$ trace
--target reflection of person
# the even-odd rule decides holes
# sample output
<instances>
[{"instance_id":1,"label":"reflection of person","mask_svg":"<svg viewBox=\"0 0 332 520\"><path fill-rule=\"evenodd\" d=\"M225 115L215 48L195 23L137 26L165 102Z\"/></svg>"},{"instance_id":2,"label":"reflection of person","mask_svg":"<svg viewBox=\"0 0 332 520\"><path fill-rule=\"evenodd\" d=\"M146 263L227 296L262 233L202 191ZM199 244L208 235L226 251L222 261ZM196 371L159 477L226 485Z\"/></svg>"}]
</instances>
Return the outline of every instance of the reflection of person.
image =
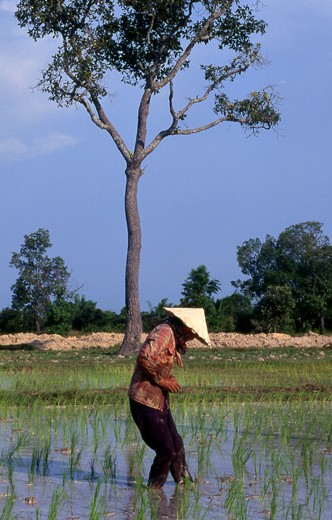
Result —
<instances>
[{"instance_id":1,"label":"reflection of person","mask_svg":"<svg viewBox=\"0 0 332 520\"><path fill-rule=\"evenodd\" d=\"M209 338L203 309L177 308L164 308L168 315L167 320L153 329L146 339L138 355L128 393L130 400L131 413L144 441L156 454L150 470L148 484L151 488L158 489L162 488L170 471L175 483L182 483L186 479L192 480L186 464L183 441L176 428L169 406L169 392L174 393L180 391L180 386L176 379L171 373L175 358L178 365L182 367L181 354L186 353L186 342L195 338L209 345Z\"/></svg>"}]
</instances>

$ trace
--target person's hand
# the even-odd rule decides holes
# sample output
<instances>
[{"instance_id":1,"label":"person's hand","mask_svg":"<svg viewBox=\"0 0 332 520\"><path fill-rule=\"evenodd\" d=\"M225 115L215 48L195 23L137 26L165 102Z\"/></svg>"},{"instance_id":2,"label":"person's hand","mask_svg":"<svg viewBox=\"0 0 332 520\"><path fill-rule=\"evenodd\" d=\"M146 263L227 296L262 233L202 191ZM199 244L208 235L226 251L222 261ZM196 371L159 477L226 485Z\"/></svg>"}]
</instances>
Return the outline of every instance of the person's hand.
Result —
<instances>
[{"instance_id":1,"label":"person's hand","mask_svg":"<svg viewBox=\"0 0 332 520\"><path fill-rule=\"evenodd\" d=\"M175 393L179 391L181 387L180 386L176 379L172 377L173 378L163 378L158 381L158 385L162 388L167 390L172 393Z\"/></svg>"}]
</instances>

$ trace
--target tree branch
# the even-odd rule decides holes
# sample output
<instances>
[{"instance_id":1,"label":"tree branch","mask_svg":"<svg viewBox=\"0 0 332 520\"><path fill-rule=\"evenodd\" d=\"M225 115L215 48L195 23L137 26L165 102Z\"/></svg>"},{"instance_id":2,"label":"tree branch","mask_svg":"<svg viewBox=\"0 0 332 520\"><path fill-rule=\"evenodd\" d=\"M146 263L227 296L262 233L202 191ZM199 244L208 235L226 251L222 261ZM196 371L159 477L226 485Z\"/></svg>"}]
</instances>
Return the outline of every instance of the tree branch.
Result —
<instances>
[{"instance_id":1,"label":"tree branch","mask_svg":"<svg viewBox=\"0 0 332 520\"><path fill-rule=\"evenodd\" d=\"M255 63L260 63L261 59L259 52L259 46L257 46L249 52L244 52L233 60L230 65L221 68L210 66L201 68L205 69L206 77L211 82L202 95L189 99L188 103L180 110L176 112L173 105L174 91L173 80L169 79L169 86L170 90L169 97L169 110L172 117L172 122L168 129L160 131L147 147L142 152L141 157L145 158L154 150L165 137L172 135L188 135L198 133L216 126L223 122L228 121L237 122L243 125L249 124L249 118L244 118L237 117L230 113L214 120L209 123L193 128L182 129L178 128L179 121L183 120L190 109L196 104L204 102L209 96L223 81L236 76L244 72ZM256 126L256 130L268 127L263 122L261 126Z\"/></svg>"},{"instance_id":2,"label":"tree branch","mask_svg":"<svg viewBox=\"0 0 332 520\"><path fill-rule=\"evenodd\" d=\"M150 102L152 94L151 88L147 85L144 90L139 107L138 114L137 128L135 144L134 156L135 158L144 150L146 138L147 128L147 121L149 113L150 107Z\"/></svg>"},{"instance_id":3,"label":"tree branch","mask_svg":"<svg viewBox=\"0 0 332 520\"><path fill-rule=\"evenodd\" d=\"M174 92L173 85L173 81L171 80L169 84L170 88L169 99L169 109L172 116L173 122L174 125L175 120L177 125L178 118L176 113L174 109L173 102Z\"/></svg>"},{"instance_id":4,"label":"tree branch","mask_svg":"<svg viewBox=\"0 0 332 520\"><path fill-rule=\"evenodd\" d=\"M199 133L206 130L210 129L222 123L227 121L236 122L241 124L245 124L247 122L245 118L242 119L238 118L236 119L225 116L219 118L204 125L199 126L199 127L183 129L177 129L174 133L174 135L189 135Z\"/></svg>"},{"instance_id":5,"label":"tree branch","mask_svg":"<svg viewBox=\"0 0 332 520\"><path fill-rule=\"evenodd\" d=\"M190 42L180 57L176 62L172 70L167 75L163 80L154 82L153 86L154 90L159 90L169 83L173 79L184 64L188 58L196 44L206 39L207 33L213 22L222 16L226 11L227 7L212 12L200 30L196 35Z\"/></svg>"},{"instance_id":6,"label":"tree branch","mask_svg":"<svg viewBox=\"0 0 332 520\"><path fill-rule=\"evenodd\" d=\"M129 150L120 135L112 124L107 117L98 99L96 98L92 98L93 104L95 107L98 114L98 118L93 110L91 105L85 97L81 96L77 96L75 100L84 106L94 124L100 128L107 131L112 138L118 149L125 160L128 164L132 162L132 156Z\"/></svg>"}]
</instances>

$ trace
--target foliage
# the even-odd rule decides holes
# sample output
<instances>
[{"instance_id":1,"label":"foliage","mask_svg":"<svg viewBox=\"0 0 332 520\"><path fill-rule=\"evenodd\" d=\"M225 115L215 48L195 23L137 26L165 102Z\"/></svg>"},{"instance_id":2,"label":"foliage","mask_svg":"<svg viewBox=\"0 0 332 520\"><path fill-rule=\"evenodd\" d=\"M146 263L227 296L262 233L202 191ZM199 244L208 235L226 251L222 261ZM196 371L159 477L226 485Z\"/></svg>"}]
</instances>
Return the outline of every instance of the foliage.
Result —
<instances>
[{"instance_id":1,"label":"foliage","mask_svg":"<svg viewBox=\"0 0 332 520\"><path fill-rule=\"evenodd\" d=\"M215 303L213 296L220 290L221 284L217 279L211 279L210 274L205 265L199 265L196 269L192 269L182 285L183 289L181 293L183 297L179 300L182 307L200 307L204 309L208 326L215 328L217 325L217 320Z\"/></svg>"},{"instance_id":2,"label":"foliage","mask_svg":"<svg viewBox=\"0 0 332 520\"><path fill-rule=\"evenodd\" d=\"M124 331L122 314L118 315L111 311L104 311L98 308L97 307L97 303L90 300L86 300L85 296L80 297L76 294L74 303L72 306L72 327L74 330L87 332L108 331Z\"/></svg>"},{"instance_id":3,"label":"foliage","mask_svg":"<svg viewBox=\"0 0 332 520\"><path fill-rule=\"evenodd\" d=\"M171 307L173 304L169 303L167 298L163 298L156 306L152 306L151 302L146 302L148 303L149 311L142 312L143 331L148 332L153 329L156 325L164 320L167 316L164 310L164 307Z\"/></svg>"},{"instance_id":4,"label":"foliage","mask_svg":"<svg viewBox=\"0 0 332 520\"><path fill-rule=\"evenodd\" d=\"M27 0L20 0L15 14L21 27L28 27L28 34L35 40L54 35L59 39L58 51L53 57L53 61L44 72L39 85L60 105L70 105L77 102L87 105L89 97L93 105L97 99L112 95L112 83L107 81L109 71L119 71L123 81L132 85L145 85L149 79L149 87L157 92L172 81L179 70L188 68L191 51L196 45L218 42L219 50L231 49L235 58L228 64L223 66L203 65L202 71L210 91L216 91L215 111L232 121L238 121L251 127L266 125L271 126L279 121L266 88L261 92L253 92L246 100L231 102L220 93L220 87L227 80L233 80L252 66L261 64L260 46L250 40L254 34L265 34L266 24L263 20L256 19L252 9L238 0L225 1L171 0L138 0L111 2L93 0L88 3L81 1L56 2L52 0L31 2ZM187 106L182 116L189 110Z\"/></svg>"},{"instance_id":5,"label":"foliage","mask_svg":"<svg viewBox=\"0 0 332 520\"><path fill-rule=\"evenodd\" d=\"M45 332L52 334L59 334L66 335L70 333L72 329L72 302L61 299L62 300L58 300L49 304L47 308L46 315L46 319L44 324Z\"/></svg>"},{"instance_id":6,"label":"foliage","mask_svg":"<svg viewBox=\"0 0 332 520\"><path fill-rule=\"evenodd\" d=\"M268 332L275 332L287 330L287 326L291 323L292 314L295 307L295 303L290 288L287 286L268 286L264 294L257 305L256 310L259 322L259 327Z\"/></svg>"},{"instance_id":7,"label":"foliage","mask_svg":"<svg viewBox=\"0 0 332 520\"><path fill-rule=\"evenodd\" d=\"M280 271L281 257L277 256L276 247L281 241L268 236L266 242L261 244L256 238L245 242L243 248L237 248L242 261L246 260L243 269L246 273L253 272L253 277L243 281L232 282L238 289L242 289L242 294L238 291L228 296L214 300L214 295L220 290L220 281L211 278L206 266L202 265L191 270L183 285L181 303L171 304L166 297L154 306L148 301L149 310L142 313L143 332L148 332L167 317L164 311L164 306L201 306L205 309L209 332L277 332L294 333L299 312L306 320L307 327L314 328L319 327L321 318L317 317L316 310L325 309L323 316L325 325L328 330L332 330L332 299L329 292L330 247L325 238L317 236L318 245L324 249L317 251L311 240L312 249L307 245L299 255L301 244L297 242L296 252L297 258L295 263L297 267L295 271L290 269L292 257L282 256L283 265L288 265L288 270ZM97 307L97 303L76 294L73 301L59 298L52 301L46 307L42 327L43 332L66 335L73 332L124 332L127 312L125 307L118 313L108 310L102 310ZM35 330L35 317L32 307L27 306L22 309L6 308L0 311L0 333L30 332ZM301 259L305 251L307 261L304 268ZM314 277L310 277L310 267L315 266ZM282 233L281 237L284 244L286 234ZM309 250L316 254L307 256ZM304 280L297 274L303 272ZM289 230L294 241L293 229ZM254 246L250 256L250 245ZM320 286L323 292L316 292ZM321 229L314 226L310 229ZM302 293L303 299L298 298Z\"/></svg>"},{"instance_id":8,"label":"foliage","mask_svg":"<svg viewBox=\"0 0 332 520\"><path fill-rule=\"evenodd\" d=\"M79 331L83 330L85 331L94 329L94 327L99 328L102 330L106 323L106 321L102 311L97 308L97 304L91 300L87 300L84 296L80 297L76 295L72 311L72 325L73 329Z\"/></svg>"},{"instance_id":9,"label":"foliage","mask_svg":"<svg viewBox=\"0 0 332 520\"><path fill-rule=\"evenodd\" d=\"M287 228L275 239L268 235L263 243L257 238L246 241L242 246L238 247L237 256L239 265L243 273L250 278L236 284L246 293L255 298L258 303L257 307L268 329L277 329L292 316L294 324L301 331L318 323L320 330L324 331L325 317L332 303L332 247L327 236L323 234L321 223L313 221L301 223Z\"/></svg>"},{"instance_id":10,"label":"foliage","mask_svg":"<svg viewBox=\"0 0 332 520\"><path fill-rule=\"evenodd\" d=\"M230 332L251 332L253 328L252 320L253 316L253 307L250 298L240 293L234 293L231 295L216 301L216 307L220 316L219 324L220 325L217 331Z\"/></svg>"},{"instance_id":11,"label":"foliage","mask_svg":"<svg viewBox=\"0 0 332 520\"><path fill-rule=\"evenodd\" d=\"M23 325L23 317L22 313L18 310L7 307L3 309L0 313L0 333L10 333L21 332L24 330Z\"/></svg>"},{"instance_id":12,"label":"foliage","mask_svg":"<svg viewBox=\"0 0 332 520\"><path fill-rule=\"evenodd\" d=\"M196 269L192 269L185 281L182 285L183 289L182 293L183 297L176 306L199 307L204 308L209 331L214 332L250 332L253 328L252 321L253 310L250 299L244 295L235 293L230 296L220 299L214 300L213 296L219 292L221 285L218 279L212 279L205 265L200 265ZM160 301L155 307L149 302L149 312L142 312L142 318L144 331L148 332L159 323L167 317L163 309L166 306L170 307L174 306L165 298Z\"/></svg>"},{"instance_id":13,"label":"foliage","mask_svg":"<svg viewBox=\"0 0 332 520\"><path fill-rule=\"evenodd\" d=\"M50 239L49 231L40 228L37 232L24 236L24 242L19 252L13 252L10 266L18 269L19 275L12 287L12 307L16 310L27 310L34 318L37 331L40 331L41 325L46 316L48 307L55 301L59 302L71 298L72 294L69 290L68 285L70 274L62 258L59 257L51 258L46 255L46 251L52 246Z\"/></svg>"},{"instance_id":14,"label":"foliage","mask_svg":"<svg viewBox=\"0 0 332 520\"><path fill-rule=\"evenodd\" d=\"M248 70L264 63L257 40L266 31L266 23L255 16L254 9L239 0L120 0L113 2L102 0L71 0L60 2L56 0L21 0L18 4L16 14L19 25L27 28L29 35L35 40L46 37L54 37L58 43L58 48L42 75L38 85L59 106L82 105L96 125L110 136L126 163L126 183L125 210L128 232L128 246L125 281L127 320L123 354L138 349L142 327L140 312L138 282L141 241L141 231L137 200L138 182L143 172L142 163L166 137L193 134L212 128L224 122L234 122L256 134L261 129L270 129L279 122L280 116L277 110L278 98L271 87L251 92L242 99L231 99L225 92L226 82L232 82ZM107 114L112 112L109 100L114 94L114 75L119 75L124 83L142 89L137 112L134 146L129 146L120 134L115 122ZM164 90L170 122L162 123L151 141L147 143L147 129L153 96ZM187 116L214 95L214 101L208 105L212 110L208 120L206 108L201 110L201 123L190 122ZM195 66L194 51L200 56L205 56L206 62L197 66L201 84L193 93L194 82L190 81L190 72ZM178 95L178 77L184 73L189 73L188 90L185 95ZM215 63L211 63L211 56L215 57Z\"/></svg>"},{"instance_id":15,"label":"foliage","mask_svg":"<svg viewBox=\"0 0 332 520\"><path fill-rule=\"evenodd\" d=\"M191 270L187 278L182 285L183 289L181 293L183 296L180 301L181 305L191 307L199 307L208 308L213 299L213 295L219 291L221 286L220 282L216 279L211 279L208 271L205 265L201 265L194 269Z\"/></svg>"}]
</instances>

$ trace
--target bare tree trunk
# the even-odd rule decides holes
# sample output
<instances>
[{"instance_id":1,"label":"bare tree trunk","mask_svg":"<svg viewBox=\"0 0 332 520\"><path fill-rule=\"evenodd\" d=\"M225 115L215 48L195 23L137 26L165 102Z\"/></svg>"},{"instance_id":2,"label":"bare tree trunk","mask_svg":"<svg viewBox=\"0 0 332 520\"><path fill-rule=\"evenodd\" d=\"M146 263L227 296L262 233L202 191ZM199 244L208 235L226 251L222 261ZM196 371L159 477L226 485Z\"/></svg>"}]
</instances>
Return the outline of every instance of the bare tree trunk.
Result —
<instances>
[{"instance_id":1,"label":"bare tree trunk","mask_svg":"<svg viewBox=\"0 0 332 520\"><path fill-rule=\"evenodd\" d=\"M137 200L138 186L138 182L142 174L141 168L137 166L128 166L126 170L125 210L128 233L128 243L125 278L125 299L127 314L126 329L120 353L124 355L129 355L138 351L141 343L142 326L139 297L139 275L141 244L141 227Z\"/></svg>"}]
</instances>

